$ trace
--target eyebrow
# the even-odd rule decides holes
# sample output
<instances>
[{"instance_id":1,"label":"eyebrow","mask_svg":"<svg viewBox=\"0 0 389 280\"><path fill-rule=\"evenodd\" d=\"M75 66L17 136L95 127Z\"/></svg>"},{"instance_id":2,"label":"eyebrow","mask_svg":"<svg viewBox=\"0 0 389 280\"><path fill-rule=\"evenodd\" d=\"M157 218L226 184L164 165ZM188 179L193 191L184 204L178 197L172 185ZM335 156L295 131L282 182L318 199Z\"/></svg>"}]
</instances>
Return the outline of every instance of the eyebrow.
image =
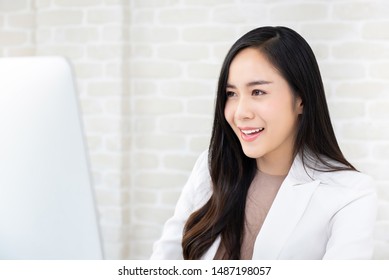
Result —
<instances>
[{"instance_id":1,"label":"eyebrow","mask_svg":"<svg viewBox=\"0 0 389 280\"><path fill-rule=\"evenodd\" d=\"M271 81L257 80L255 81L253 81L246 84L246 87L249 87L259 85L264 85L273 83ZM234 88L235 90L236 86L229 83L227 83L226 86L228 88Z\"/></svg>"}]
</instances>

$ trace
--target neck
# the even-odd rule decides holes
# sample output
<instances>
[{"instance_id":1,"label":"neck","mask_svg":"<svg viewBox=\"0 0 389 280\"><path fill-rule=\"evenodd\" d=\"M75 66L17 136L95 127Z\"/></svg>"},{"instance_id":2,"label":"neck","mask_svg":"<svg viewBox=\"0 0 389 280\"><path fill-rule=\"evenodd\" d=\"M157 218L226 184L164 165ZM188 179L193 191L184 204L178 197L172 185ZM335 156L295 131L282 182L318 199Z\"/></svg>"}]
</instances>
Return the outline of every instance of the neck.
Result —
<instances>
[{"instance_id":1,"label":"neck","mask_svg":"<svg viewBox=\"0 0 389 280\"><path fill-rule=\"evenodd\" d=\"M290 169L293 162L293 158L292 155L288 155L290 156L286 156L272 157L266 156L256 159L257 163L257 168L261 171L270 175L278 175L283 176L287 175Z\"/></svg>"}]
</instances>

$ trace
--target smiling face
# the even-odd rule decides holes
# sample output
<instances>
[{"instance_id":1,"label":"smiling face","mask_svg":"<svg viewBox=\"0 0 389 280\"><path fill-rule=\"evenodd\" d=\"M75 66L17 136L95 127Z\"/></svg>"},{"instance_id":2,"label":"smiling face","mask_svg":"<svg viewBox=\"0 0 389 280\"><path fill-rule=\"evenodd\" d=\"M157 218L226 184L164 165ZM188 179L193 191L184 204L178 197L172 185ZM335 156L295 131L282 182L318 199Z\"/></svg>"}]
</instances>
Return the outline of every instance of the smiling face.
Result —
<instances>
[{"instance_id":1,"label":"smiling face","mask_svg":"<svg viewBox=\"0 0 389 280\"><path fill-rule=\"evenodd\" d=\"M294 142L297 129L298 115L303 113L303 106L300 97L295 97L288 83L261 52L253 48L246 48L239 52L231 62L226 89L227 99L224 112L227 121L239 139L246 156L257 159L258 168L266 173L282 175L286 174L292 162Z\"/></svg>"}]
</instances>

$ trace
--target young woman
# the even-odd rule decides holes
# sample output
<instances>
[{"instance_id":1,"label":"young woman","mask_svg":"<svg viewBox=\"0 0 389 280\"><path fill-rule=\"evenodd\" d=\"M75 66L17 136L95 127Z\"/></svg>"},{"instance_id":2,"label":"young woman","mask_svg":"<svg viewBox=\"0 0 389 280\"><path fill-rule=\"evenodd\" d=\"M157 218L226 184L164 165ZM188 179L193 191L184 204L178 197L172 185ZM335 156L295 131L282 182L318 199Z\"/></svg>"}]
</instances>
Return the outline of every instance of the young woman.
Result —
<instances>
[{"instance_id":1,"label":"young woman","mask_svg":"<svg viewBox=\"0 0 389 280\"><path fill-rule=\"evenodd\" d=\"M200 156L180 197L173 217L166 222L162 236L155 244L152 259L370 259L373 252L373 230L376 212L376 197L371 178L359 172L342 155L331 124L320 73L314 54L305 40L293 30L285 27L261 27L247 33L232 46L224 61L219 79L213 128L209 150Z\"/></svg>"}]
</instances>

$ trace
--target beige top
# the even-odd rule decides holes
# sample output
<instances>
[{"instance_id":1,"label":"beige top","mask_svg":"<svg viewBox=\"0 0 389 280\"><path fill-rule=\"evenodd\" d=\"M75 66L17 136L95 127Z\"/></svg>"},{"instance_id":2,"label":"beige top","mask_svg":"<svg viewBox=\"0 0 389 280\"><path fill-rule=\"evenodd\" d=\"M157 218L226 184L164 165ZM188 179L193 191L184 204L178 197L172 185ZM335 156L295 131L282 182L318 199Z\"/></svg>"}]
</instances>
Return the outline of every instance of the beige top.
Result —
<instances>
[{"instance_id":1,"label":"beige top","mask_svg":"<svg viewBox=\"0 0 389 280\"><path fill-rule=\"evenodd\" d=\"M279 189L286 176L287 175L271 175L258 171L257 174L249 188L247 197L245 215L245 223L243 241L241 249L241 259L252 259L254 244L257 236L261 228ZM220 245L214 259L220 259L224 252L224 248Z\"/></svg>"}]
</instances>

